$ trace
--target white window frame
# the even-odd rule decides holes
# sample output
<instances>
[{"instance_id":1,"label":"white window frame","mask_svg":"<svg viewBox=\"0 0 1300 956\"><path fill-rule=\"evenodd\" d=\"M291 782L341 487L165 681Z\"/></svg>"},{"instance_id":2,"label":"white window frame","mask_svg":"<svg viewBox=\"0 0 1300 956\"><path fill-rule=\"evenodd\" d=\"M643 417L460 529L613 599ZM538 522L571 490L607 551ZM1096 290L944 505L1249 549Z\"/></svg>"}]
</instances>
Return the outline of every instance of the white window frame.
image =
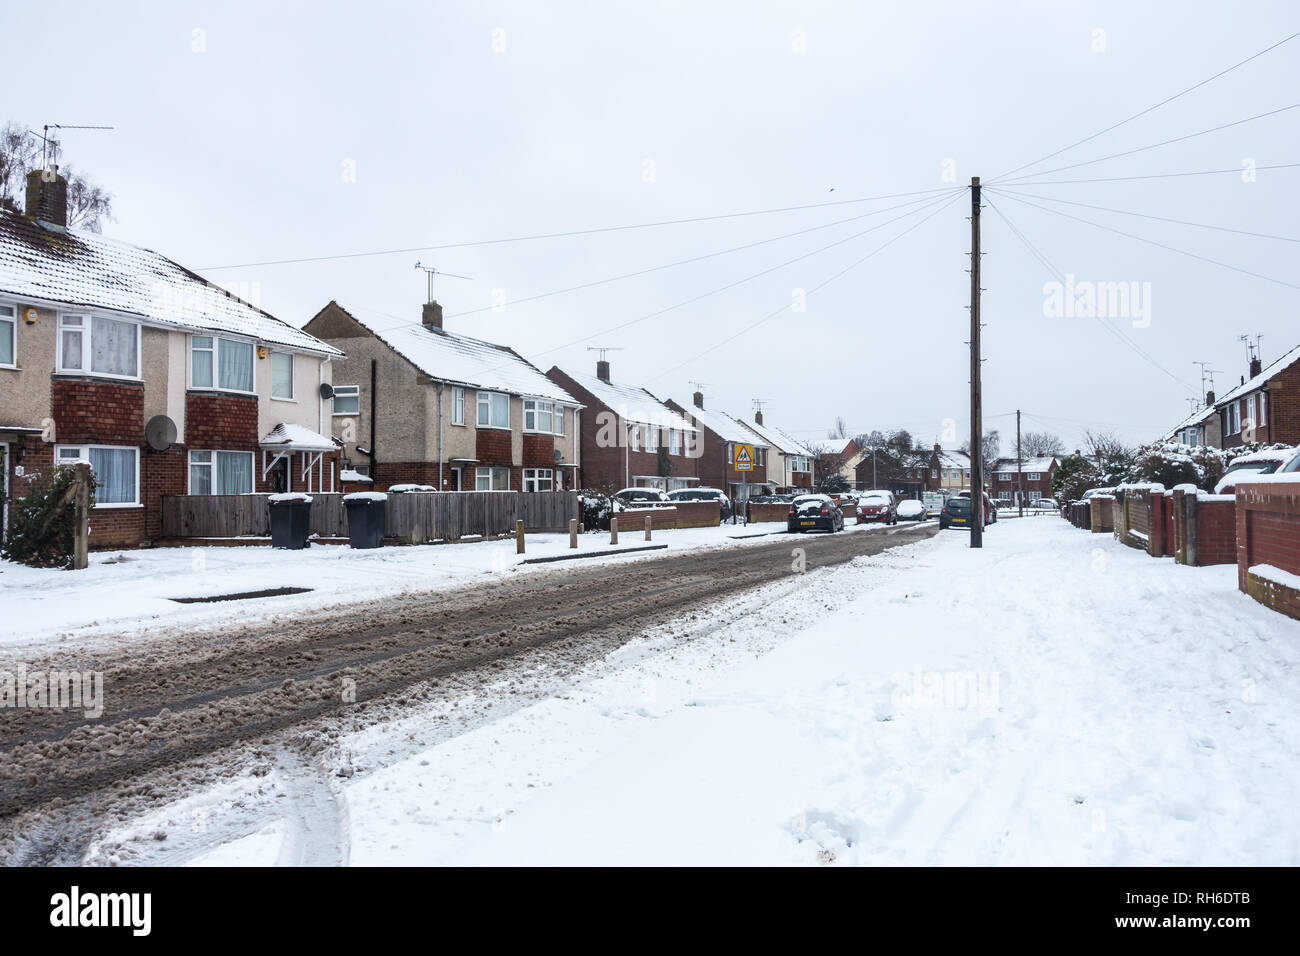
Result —
<instances>
[{"instance_id":1,"label":"white window frame","mask_svg":"<svg viewBox=\"0 0 1300 956\"><path fill-rule=\"evenodd\" d=\"M476 427L506 430L510 430L510 423L509 394L498 392L479 390L477 394L476 403ZM505 424L493 424L494 398L504 399L505 419ZM487 407L487 422L481 421L481 411Z\"/></svg>"},{"instance_id":2,"label":"white window frame","mask_svg":"<svg viewBox=\"0 0 1300 956\"><path fill-rule=\"evenodd\" d=\"M681 434L677 429L669 428L669 454L675 456L681 454Z\"/></svg>"},{"instance_id":3,"label":"white window frame","mask_svg":"<svg viewBox=\"0 0 1300 956\"><path fill-rule=\"evenodd\" d=\"M271 367L271 400L277 401L296 402L296 362L294 353L279 351L272 351L270 355ZM275 395L275 373L274 364L277 358L287 358L289 363L289 393L288 397Z\"/></svg>"},{"instance_id":4,"label":"white window frame","mask_svg":"<svg viewBox=\"0 0 1300 956\"><path fill-rule=\"evenodd\" d=\"M554 412L554 423L555 427L554 434L561 437L565 434L564 429L564 421L565 407L557 403Z\"/></svg>"},{"instance_id":5,"label":"white window frame","mask_svg":"<svg viewBox=\"0 0 1300 956\"><path fill-rule=\"evenodd\" d=\"M78 369L64 367L64 330L79 332L82 342L81 354L83 365L90 366L93 360L93 313L59 313L56 325L56 373L124 381L142 381L142 325L138 322L112 315L100 314L100 318L132 326L135 330L136 353L135 357L136 375L126 375L94 371L89 367ZM79 319L81 323L78 327L64 324L67 319Z\"/></svg>"},{"instance_id":6,"label":"white window frame","mask_svg":"<svg viewBox=\"0 0 1300 956\"><path fill-rule=\"evenodd\" d=\"M230 394L253 395L257 394L257 344L249 340L234 338L226 338L213 334L192 333L189 338L189 366L188 373L190 390ZM224 344L246 346L251 350L250 367L251 381L249 390L225 388L220 385L220 353ZM197 350L211 353L211 374L212 384L208 386L195 384L193 375L195 346L194 341L197 337L212 340L211 348L198 348Z\"/></svg>"},{"instance_id":7,"label":"white window frame","mask_svg":"<svg viewBox=\"0 0 1300 956\"><path fill-rule=\"evenodd\" d=\"M358 385L337 385L333 387L334 395L334 403L332 409L332 415L335 417L355 417L360 415L360 391ZM357 411L338 411L337 406L337 402L341 392L350 398L354 395L357 400Z\"/></svg>"},{"instance_id":8,"label":"white window frame","mask_svg":"<svg viewBox=\"0 0 1300 956\"><path fill-rule=\"evenodd\" d=\"M7 303L0 303L0 335L4 326L8 325L10 329L9 333L11 348L11 354L13 361L9 363L0 363L0 368L9 368L14 369L18 368L18 348L17 341L18 311L17 306Z\"/></svg>"},{"instance_id":9,"label":"white window frame","mask_svg":"<svg viewBox=\"0 0 1300 956\"><path fill-rule=\"evenodd\" d=\"M219 472L216 468L216 458L218 454L247 456L249 463L250 493L256 493L255 453L251 451L246 451L222 449L192 449L188 452L186 477L187 485L187 494L192 495L199 494L193 490L192 479L192 471L195 465L206 466L209 470L209 486L212 490L207 495L222 495L229 493L225 491L216 489ZM209 462L197 462L193 459L195 454L205 454L210 456Z\"/></svg>"},{"instance_id":10,"label":"white window frame","mask_svg":"<svg viewBox=\"0 0 1300 956\"><path fill-rule=\"evenodd\" d=\"M483 466L475 468L475 491L509 491L509 468L502 466ZM479 481L484 478L488 479L488 487L484 488L479 487ZM500 487L496 487L496 480L504 474L504 484Z\"/></svg>"},{"instance_id":11,"label":"white window frame","mask_svg":"<svg viewBox=\"0 0 1300 956\"><path fill-rule=\"evenodd\" d=\"M1038 481L1042 480L1042 474L1039 472L1030 472L1025 474L1025 479L1031 481Z\"/></svg>"},{"instance_id":12,"label":"white window frame","mask_svg":"<svg viewBox=\"0 0 1300 956\"><path fill-rule=\"evenodd\" d=\"M523 492L532 492L551 491L555 490L555 481L554 470L550 468L524 468L523 473ZM546 488L537 487L543 482L547 484Z\"/></svg>"},{"instance_id":13,"label":"white window frame","mask_svg":"<svg viewBox=\"0 0 1300 956\"><path fill-rule=\"evenodd\" d=\"M1239 399L1229 405L1229 423L1228 434L1238 434L1241 430L1241 403Z\"/></svg>"},{"instance_id":14,"label":"white window frame","mask_svg":"<svg viewBox=\"0 0 1300 956\"><path fill-rule=\"evenodd\" d=\"M465 389L462 387L452 387L452 408L451 425L465 426Z\"/></svg>"},{"instance_id":15,"label":"white window frame","mask_svg":"<svg viewBox=\"0 0 1300 956\"><path fill-rule=\"evenodd\" d=\"M562 417L562 410L553 402L537 399L524 399L523 405L524 411L524 432L536 434L563 434L562 430L557 432L555 428L555 417L558 412ZM551 420L551 424L549 428L538 427L541 416L549 413Z\"/></svg>"},{"instance_id":16,"label":"white window frame","mask_svg":"<svg viewBox=\"0 0 1300 956\"><path fill-rule=\"evenodd\" d=\"M1256 424L1256 429L1267 427L1266 414L1266 404L1267 392L1261 390L1258 394L1257 404L1258 406L1258 417Z\"/></svg>"},{"instance_id":17,"label":"white window frame","mask_svg":"<svg viewBox=\"0 0 1300 956\"><path fill-rule=\"evenodd\" d=\"M63 452L69 451L76 452L75 460L89 460L88 452L92 449L123 451L133 451L135 463L134 488L134 500L130 502L106 502L102 503L97 500L94 506L94 510L122 509L142 507L140 496L140 479L141 455L139 446L120 446L89 443L85 444L56 444L54 451L54 465L62 464Z\"/></svg>"}]
</instances>

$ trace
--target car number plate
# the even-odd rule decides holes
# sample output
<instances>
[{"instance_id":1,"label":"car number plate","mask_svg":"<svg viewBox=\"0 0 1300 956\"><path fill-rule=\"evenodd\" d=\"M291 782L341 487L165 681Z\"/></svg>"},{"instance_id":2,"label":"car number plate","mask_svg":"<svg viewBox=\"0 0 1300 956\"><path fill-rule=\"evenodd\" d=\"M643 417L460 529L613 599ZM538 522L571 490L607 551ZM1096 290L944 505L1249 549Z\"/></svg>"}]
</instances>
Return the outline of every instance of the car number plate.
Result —
<instances>
[{"instance_id":1,"label":"car number plate","mask_svg":"<svg viewBox=\"0 0 1300 956\"><path fill-rule=\"evenodd\" d=\"M800 522L801 527L810 527L816 525L816 520L805 520Z\"/></svg>"}]
</instances>

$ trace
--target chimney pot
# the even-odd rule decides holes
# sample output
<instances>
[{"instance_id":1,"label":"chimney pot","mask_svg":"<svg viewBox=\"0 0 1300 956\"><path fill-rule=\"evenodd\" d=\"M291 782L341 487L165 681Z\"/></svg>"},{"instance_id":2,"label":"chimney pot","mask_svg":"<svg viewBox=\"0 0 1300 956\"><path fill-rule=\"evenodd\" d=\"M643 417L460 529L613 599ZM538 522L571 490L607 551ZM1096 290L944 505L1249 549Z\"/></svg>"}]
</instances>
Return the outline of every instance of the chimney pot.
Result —
<instances>
[{"instance_id":1,"label":"chimney pot","mask_svg":"<svg viewBox=\"0 0 1300 956\"><path fill-rule=\"evenodd\" d=\"M50 170L33 170L27 174L26 185L26 215L45 224L65 229L67 225L67 179L60 174L56 165Z\"/></svg>"},{"instance_id":2,"label":"chimney pot","mask_svg":"<svg viewBox=\"0 0 1300 956\"><path fill-rule=\"evenodd\" d=\"M704 398L702 392L697 391L693 393L693 402L695 407L702 409L704 408L703 401Z\"/></svg>"},{"instance_id":3,"label":"chimney pot","mask_svg":"<svg viewBox=\"0 0 1300 956\"><path fill-rule=\"evenodd\" d=\"M441 331L443 328L443 310L441 305L435 301L424 304L422 312L422 324L427 328L431 330Z\"/></svg>"},{"instance_id":4,"label":"chimney pot","mask_svg":"<svg viewBox=\"0 0 1300 956\"><path fill-rule=\"evenodd\" d=\"M610 380L610 363L606 360L597 360L597 378L602 381L608 383Z\"/></svg>"}]
</instances>

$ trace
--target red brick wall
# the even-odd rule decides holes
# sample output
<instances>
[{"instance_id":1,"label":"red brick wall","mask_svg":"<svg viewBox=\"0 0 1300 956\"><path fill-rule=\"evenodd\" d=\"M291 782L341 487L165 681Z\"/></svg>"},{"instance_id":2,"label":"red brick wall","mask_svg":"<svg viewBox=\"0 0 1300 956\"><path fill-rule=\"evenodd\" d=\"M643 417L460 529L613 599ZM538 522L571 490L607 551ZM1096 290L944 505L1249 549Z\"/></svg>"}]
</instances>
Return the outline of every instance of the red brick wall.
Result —
<instances>
[{"instance_id":1,"label":"red brick wall","mask_svg":"<svg viewBox=\"0 0 1300 956\"><path fill-rule=\"evenodd\" d=\"M181 446L174 446L165 452L158 452L146 447L141 453L141 500L144 505L144 517L143 530L147 539L156 540L162 536L161 515L161 497L166 496L182 495L188 492L188 459L186 450ZM255 463L255 476L260 472Z\"/></svg>"},{"instance_id":2,"label":"red brick wall","mask_svg":"<svg viewBox=\"0 0 1300 956\"><path fill-rule=\"evenodd\" d=\"M189 447L199 449L238 450L255 450L258 446L258 401L256 396L247 396L200 392L189 392L186 396L185 438ZM260 478L260 466L257 470Z\"/></svg>"},{"instance_id":3,"label":"red brick wall","mask_svg":"<svg viewBox=\"0 0 1300 956\"><path fill-rule=\"evenodd\" d=\"M479 466L512 466L512 431L502 429L478 428L476 432L476 456L479 460Z\"/></svg>"},{"instance_id":4,"label":"red brick wall","mask_svg":"<svg viewBox=\"0 0 1300 956\"><path fill-rule=\"evenodd\" d=\"M748 504L748 523L775 522L787 522L790 507L788 503L752 503Z\"/></svg>"},{"instance_id":5,"label":"red brick wall","mask_svg":"<svg viewBox=\"0 0 1300 956\"><path fill-rule=\"evenodd\" d=\"M1293 445L1300 444L1300 363L1295 363L1268 383L1268 399L1269 403L1268 416L1270 426L1268 440L1272 442L1281 442Z\"/></svg>"},{"instance_id":6,"label":"red brick wall","mask_svg":"<svg viewBox=\"0 0 1300 956\"><path fill-rule=\"evenodd\" d=\"M555 439L553 435L524 433L522 437L522 467L537 468L555 468L554 452L555 448Z\"/></svg>"},{"instance_id":7,"label":"red brick wall","mask_svg":"<svg viewBox=\"0 0 1300 956\"><path fill-rule=\"evenodd\" d=\"M1239 588L1264 604L1290 616L1300 618L1300 591L1268 582L1248 573L1250 566L1266 564L1294 574L1300 574L1300 485L1292 483L1257 483L1243 485L1238 489L1236 505L1237 519L1237 556Z\"/></svg>"},{"instance_id":8,"label":"red brick wall","mask_svg":"<svg viewBox=\"0 0 1300 956\"><path fill-rule=\"evenodd\" d=\"M144 390L142 384L55 379L51 383L52 407L56 430L55 438L58 443L80 443L134 445L142 443L144 429L143 412Z\"/></svg>"}]
</instances>

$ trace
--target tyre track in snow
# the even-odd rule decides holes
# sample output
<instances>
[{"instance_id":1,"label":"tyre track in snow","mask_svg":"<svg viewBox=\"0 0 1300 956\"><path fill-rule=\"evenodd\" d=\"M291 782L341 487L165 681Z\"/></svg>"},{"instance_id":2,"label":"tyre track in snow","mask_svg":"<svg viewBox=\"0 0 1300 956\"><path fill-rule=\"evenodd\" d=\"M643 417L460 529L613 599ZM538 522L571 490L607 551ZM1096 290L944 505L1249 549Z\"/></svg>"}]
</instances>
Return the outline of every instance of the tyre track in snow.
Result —
<instances>
[{"instance_id":1,"label":"tyre track in snow","mask_svg":"<svg viewBox=\"0 0 1300 956\"><path fill-rule=\"evenodd\" d=\"M803 547L810 571L913 542L937 532L929 523L895 534L848 533L829 536L774 536L771 542L718 550L692 551L639 560L497 578L492 584L413 596L396 606L341 607L327 618L232 630L214 642L210 634L138 648L129 658L79 654L76 668L104 670L105 715L97 721L54 710L7 710L0 718L0 818L132 782L142 775L382 698L400 696L408 688L475 668L491 667L520 652L548 645L571 645L572 654L605 653L660 622L705 607L713 600L791 576L791 548ZM29 670L74 667L68 661L27 661ZM343 698L353 687L356 704Z\"/></svg>"}]
</instances>

